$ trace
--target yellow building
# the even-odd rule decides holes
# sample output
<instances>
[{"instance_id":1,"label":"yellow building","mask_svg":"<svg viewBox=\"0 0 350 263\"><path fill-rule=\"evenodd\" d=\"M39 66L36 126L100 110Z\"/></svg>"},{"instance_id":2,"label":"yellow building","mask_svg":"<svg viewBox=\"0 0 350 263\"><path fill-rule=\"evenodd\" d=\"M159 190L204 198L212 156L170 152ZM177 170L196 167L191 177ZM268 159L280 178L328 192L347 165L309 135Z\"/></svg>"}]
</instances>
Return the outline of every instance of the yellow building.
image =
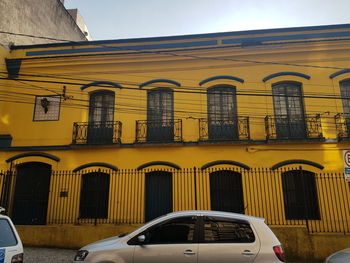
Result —
<instances>
[{"instance_id":1,"label":"yellow building","mask_svg":"<svg viewBox=\"0 0 350 263\"><path fill-rule=\"evenodd\" d=\"M224 210L264 217L272 227L297 227L306 229L307 233L333 233L350 237L350 197L349 186L344 177L344 151L350 149L348 128L350 124L350 73L349 62L350 25L333 25L182 36L21 46L13 47L10 52L2 51L0 126L1 205L6 207L17 225L69 225L140 224L167 212L192 209Z\"/></svg>"}]
</instances>

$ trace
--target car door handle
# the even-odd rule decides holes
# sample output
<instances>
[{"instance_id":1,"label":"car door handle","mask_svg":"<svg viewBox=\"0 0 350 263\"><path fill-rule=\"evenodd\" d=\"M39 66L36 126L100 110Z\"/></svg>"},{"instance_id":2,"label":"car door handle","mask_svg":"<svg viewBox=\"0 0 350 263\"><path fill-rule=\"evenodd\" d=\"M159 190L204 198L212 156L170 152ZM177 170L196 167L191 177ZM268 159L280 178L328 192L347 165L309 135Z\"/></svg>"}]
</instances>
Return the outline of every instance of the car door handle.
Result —
<instances>
[{"instance_id":1,"label":"car door handle","mask_svg":"<svg viewBox=\"0 0 350 263\"><path fill-rule=\"evenodd\" d=\"M184 255L195 255L196 253L191 250L185 250L184 253Z\"/></svg>"},{"instance_id":2,"label":"car door handle","mask_svg":"<svg viewBox=\"0 0 350 263\"><path fill-rule=\"evenodd\" d=\"M242 255L251 256L255 254L249 250L244 250L242 253Z\"/></svg>"}]
</instances>

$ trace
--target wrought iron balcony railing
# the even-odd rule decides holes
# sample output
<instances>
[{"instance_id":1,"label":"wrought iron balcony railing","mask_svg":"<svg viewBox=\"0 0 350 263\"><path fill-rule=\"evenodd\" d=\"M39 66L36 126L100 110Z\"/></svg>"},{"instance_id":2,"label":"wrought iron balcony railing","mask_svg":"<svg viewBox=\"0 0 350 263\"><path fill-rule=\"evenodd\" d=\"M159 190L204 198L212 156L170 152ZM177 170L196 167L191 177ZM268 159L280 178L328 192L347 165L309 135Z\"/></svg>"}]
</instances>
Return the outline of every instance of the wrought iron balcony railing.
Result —
<instances>
[{"instance_id":1,"label":"wrought iron balcony railing","mask_svg":"<svg viewBox=\"0 0 350 263\"><path fill-rule=\"evenodd\" d=\"M175 119L173 120L168 120L154 121L142 120L136 121L136 142L164 142L162 143L171 142L182 142L182 119Z\"/></svg>"},{"instance_id":2,"label":"wrought iron balcony railing","mask_svg":"<svg viewBox=\"0 0 350 263\"><path fill-rule=\"evenodd\" d=\"M73 139L72 144L111 144L120 143L122 128L122 123L119 121L107 121L105 122L75 122L73 126Z\"/></svg>"},{"instance_id":3,"label":"wrought iron balcony railing","mask_svg":"<svg viewBox=\"0 0 350 263\"><path fill-rule=\"evenodd\" d=\"M250 140L250 136L249 117L237 116L237 118L232 120L217 120L199 119L199 141L233 141L246 140Z\"/></svg>"},{"instance_id":4,"label":"wrought iron balcony railing","mask_svg":"<svg viewBox=\"0 0 350 263\"><path fill-rule=\"evenodd\" d=\"M336 131L338 139L350 139L349 128L350 130L350 114L348 113L339 113L334 116L335 119Z\"/></svg>"},{"instance_id":5,"label":"wrought iron balcony railing","mask_svg":"<svg viewBox=\"0 0 350 263\"><path fill-rule=\"evenodd\" d=\"M265 116L265 126L266 136L267 140L273 139L284 140L293 140L323 138L321 123L321 119L320 114L311 116L311 115L290 118L286 115L272 116Z\"/></svg>"}]
</instances>

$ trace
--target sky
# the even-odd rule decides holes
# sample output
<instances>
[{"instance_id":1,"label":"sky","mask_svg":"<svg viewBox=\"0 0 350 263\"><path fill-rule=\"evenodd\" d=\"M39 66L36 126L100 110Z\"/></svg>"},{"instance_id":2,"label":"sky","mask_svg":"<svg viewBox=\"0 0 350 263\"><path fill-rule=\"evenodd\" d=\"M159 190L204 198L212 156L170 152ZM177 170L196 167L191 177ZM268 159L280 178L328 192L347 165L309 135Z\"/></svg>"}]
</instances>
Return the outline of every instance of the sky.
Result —
<instances>
[{"instance_id":1,"label":"sky","mask_svg":"<svg viewBox=\"0 0 350 263\"><path fill-rule=\"evenodd\" d=\"M100 40L168 36L247 30L322 25L341 24L350 23L350 0L65 0L66 9L78 8L87 25L93 40Z\"/></svg>"}]
</instances>

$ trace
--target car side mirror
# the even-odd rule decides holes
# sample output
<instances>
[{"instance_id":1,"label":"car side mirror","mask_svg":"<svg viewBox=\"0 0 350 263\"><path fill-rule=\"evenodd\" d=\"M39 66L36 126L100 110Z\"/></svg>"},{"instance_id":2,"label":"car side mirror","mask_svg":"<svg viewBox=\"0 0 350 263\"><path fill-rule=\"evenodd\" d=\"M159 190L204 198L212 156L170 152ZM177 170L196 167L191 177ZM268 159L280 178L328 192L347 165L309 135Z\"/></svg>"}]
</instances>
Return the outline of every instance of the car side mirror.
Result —
<instances>
[{"instance_id":1,"label":"car side mirror","mask_svg":"<svg viewBox=\"0 0 350 263\"><path fill-rule=\"evenodd\" d=\"M139 237L137 238L139 243L143 244L145 242L146 238L146 236L144 235L139 235L141 236L137 236Z\"/></svg>"}]
</instances>

